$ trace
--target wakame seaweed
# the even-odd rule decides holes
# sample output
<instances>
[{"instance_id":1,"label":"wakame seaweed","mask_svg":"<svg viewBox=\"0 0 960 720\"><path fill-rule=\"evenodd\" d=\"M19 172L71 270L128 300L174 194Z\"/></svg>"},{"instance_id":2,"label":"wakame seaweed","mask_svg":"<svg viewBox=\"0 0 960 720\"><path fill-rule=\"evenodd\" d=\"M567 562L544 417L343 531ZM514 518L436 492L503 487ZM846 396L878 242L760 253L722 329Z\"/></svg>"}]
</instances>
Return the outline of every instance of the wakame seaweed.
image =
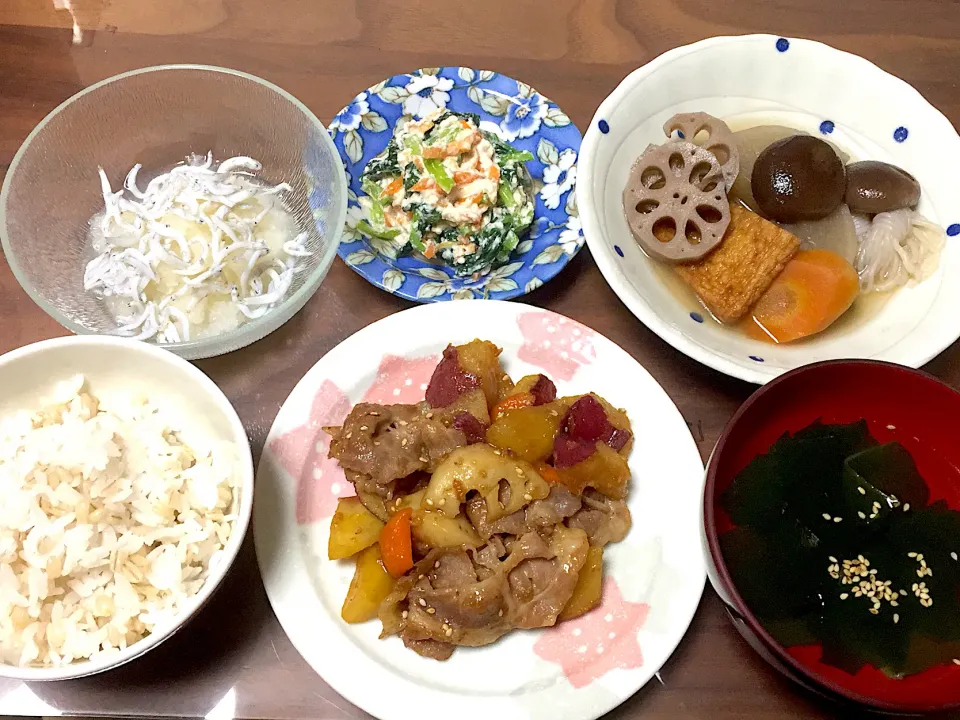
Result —
<instances>
[{"instance_id":1,"label":"wakame seaweed","mask_svg":"<svg viewBox=\"0 0 960 720\"><path fill-rule=\"evenodd\" d=\"M739 473L720 500L736 527L720 535L721 550L739 593L764 627L784 646L821 644L823 662L854 674L867 663L898 679L960 658L960 512L949 509L944 501L930 503L930 491L908 450L896 442L880 444L870 435L865 421L844 425L816 424L778 439L767 453L757 456Z\"/></svg>"}]
</instances>

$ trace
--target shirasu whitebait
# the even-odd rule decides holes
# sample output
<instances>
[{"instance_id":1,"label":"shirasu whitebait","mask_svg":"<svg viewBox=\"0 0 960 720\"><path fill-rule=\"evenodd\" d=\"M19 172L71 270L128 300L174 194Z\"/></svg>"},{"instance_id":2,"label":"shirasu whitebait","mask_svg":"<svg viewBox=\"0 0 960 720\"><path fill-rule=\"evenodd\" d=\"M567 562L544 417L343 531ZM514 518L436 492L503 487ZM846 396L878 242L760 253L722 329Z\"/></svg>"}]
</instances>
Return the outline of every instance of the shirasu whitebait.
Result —
<instances>
[{"instance_id":1,"label":"shirasu whitebait","mask_svg":"<svg viewBox=\"0 0 960 720\"><path fill-rule=\"evenodd\" d=\"M252 157L236 156L215 164L211 153L196 156L149 181L143 190L137 183L142 166L136 163L125 176L122 189L114 192L103 168L98 169L105 210L92 221L92 227L100 231L94 245L99 254L85 268L84 287L119 306L117 334L141 340L154 339L162 344L192 340L202 328L191 327L190 315L199 304L211 297L232 303L243 317L252 320L263 316L285 298L300 267L300 260L313 254L306 246L308 233L300 233L271 248L260 234L261 224L270 213L286 213L291 228L296 228L279 198L292 190L290 184L266 185L255 179L262 166ZM155 289L163 269L174 284L165 292ZM233 283L224 276L227 269L232 269ZM181 228L170 224L182 218ZM183 232L184 222L191 232Z\"/></svg>"}]
</instances>

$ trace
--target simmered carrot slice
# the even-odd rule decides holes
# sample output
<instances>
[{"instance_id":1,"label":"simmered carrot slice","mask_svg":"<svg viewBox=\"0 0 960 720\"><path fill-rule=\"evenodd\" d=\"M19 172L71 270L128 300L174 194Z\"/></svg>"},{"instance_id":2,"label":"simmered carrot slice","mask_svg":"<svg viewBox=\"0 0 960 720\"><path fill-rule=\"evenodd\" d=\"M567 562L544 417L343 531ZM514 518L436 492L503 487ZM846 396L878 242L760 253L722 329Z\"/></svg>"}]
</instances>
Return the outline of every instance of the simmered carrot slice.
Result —
<instances>
[{"instance_id":1,"label":"simmered carrot slice","mask_svg":"<svg viewBox=\"0 0 960 720\"><path fill-rule=\"evenodd\" d=\"M841 256L827 249L799 250L753 308L751 317L744 320L744 330L752 337L778 343L787 343L822 332L840 317L855 301L859 288L858 276L854 268Z\"/></svg>"}]
</instances>

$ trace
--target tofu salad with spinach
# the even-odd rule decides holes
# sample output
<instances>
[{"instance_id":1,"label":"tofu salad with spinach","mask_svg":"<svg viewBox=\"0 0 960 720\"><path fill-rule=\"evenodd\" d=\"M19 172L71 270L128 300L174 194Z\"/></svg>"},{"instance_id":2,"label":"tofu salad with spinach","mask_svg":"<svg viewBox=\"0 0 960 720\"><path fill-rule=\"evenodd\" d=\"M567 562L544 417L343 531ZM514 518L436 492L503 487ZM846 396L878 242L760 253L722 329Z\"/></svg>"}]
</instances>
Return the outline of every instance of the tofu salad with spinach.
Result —
<instances>
[{"instance_id":1,"label":"tofu salad with spinach","mask_svg":"<svg viewBox=\"0 0 960 720\"><path fill-rule=\"evenodd\" d=\"M507 261L534 220L534 184L524 163L534 159L531 153L515 149L495 135L479 128L479 116L440 109L420 120L410 120L400 125L384 151L368 163L360 178L365 197L359 198L366 218L357 224L357 230L370 237L391 243L399 256L414 252L452 267L458 276L475 276Z\"/></svg>"}]
</instances>

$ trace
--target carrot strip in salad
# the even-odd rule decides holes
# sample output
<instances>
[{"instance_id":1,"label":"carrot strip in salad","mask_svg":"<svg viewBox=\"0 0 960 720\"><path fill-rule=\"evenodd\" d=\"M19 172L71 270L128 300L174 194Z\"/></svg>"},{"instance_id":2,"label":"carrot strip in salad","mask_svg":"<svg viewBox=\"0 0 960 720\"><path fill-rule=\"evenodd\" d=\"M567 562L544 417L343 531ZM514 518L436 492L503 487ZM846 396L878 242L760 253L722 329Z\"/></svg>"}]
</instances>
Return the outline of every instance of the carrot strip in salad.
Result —
<instances>
[{"instance_id":1,"label":"carrot strip in salad","mask_svg":"<svg viewBox=\"0 0 960 720\"><path fill-rule=\"evenodd\" d=\"M389 197L398 193L403 187L402 179L398 177L388 184L383 190L380 195L380 197Z\"/></svg>"}]
</instances>

